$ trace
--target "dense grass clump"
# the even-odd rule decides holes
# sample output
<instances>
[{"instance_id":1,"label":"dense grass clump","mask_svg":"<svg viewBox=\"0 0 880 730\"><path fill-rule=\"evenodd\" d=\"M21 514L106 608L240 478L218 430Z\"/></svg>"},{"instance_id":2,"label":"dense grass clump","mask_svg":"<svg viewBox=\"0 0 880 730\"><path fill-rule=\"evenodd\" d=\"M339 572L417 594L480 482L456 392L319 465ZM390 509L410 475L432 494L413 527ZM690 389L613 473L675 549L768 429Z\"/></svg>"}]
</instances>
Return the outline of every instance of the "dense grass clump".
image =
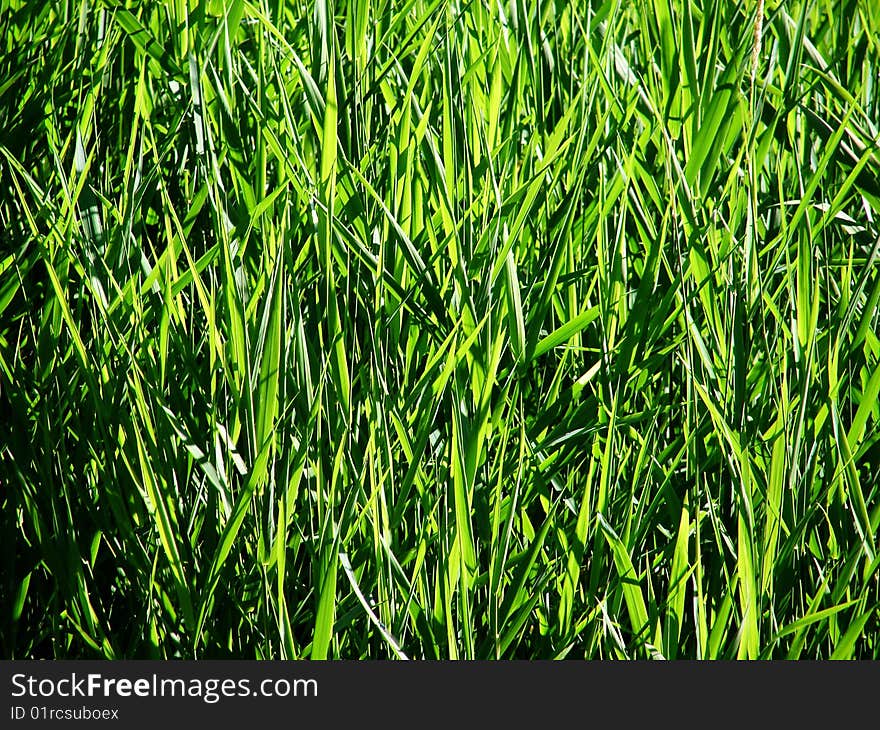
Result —
<instances>
[{"instance_id":1,"label":"dense grass clump","mask_svg":"<svg viewBox=\"0 0 880 730\"><path fill-rule=\"evenodd\" d=\"M874 0L731 2L723 0L455 0L64 2L1 1L0 12L0 649L4 657L880 658L880 338L880 9Z\"/></svg>"}]
</instances>

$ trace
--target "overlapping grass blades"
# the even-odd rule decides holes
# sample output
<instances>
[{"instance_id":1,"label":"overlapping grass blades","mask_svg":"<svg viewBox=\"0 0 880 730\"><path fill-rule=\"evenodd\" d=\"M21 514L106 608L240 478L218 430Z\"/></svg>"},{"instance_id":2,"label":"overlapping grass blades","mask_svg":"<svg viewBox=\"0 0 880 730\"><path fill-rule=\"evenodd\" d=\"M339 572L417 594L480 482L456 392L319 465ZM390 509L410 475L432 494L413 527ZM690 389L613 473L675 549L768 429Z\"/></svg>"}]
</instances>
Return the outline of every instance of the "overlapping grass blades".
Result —
<instances>
[{"instance_id":1,"label":"overlapping grass blades","mask_svg":"<svg viewBox=\"0 0 880 730\"><path fill-rule=\"evenodd\" d=\"M528 657L877 658L880 500L880 279L879 14L871 0L765 2L740 4L709 0L439 2L372 0L28 3L6 0L0 4L0 535L0 642L4 656L491 658Z\"/></svg>"}]
</instances>

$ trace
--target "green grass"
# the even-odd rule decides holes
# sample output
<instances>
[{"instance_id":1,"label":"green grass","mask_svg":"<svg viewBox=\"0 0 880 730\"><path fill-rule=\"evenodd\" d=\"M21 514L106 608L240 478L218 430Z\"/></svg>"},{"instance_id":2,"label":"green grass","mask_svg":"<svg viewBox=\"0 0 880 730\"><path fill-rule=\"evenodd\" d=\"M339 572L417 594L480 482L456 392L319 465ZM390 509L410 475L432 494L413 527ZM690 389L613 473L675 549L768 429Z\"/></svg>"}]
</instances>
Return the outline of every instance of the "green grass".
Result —
<instances>
[{"instance_id":1,"label":"green grass","mask_svg":"<svg viewBox=\"0 0 880 730\"><path fill-rule=\"evenodd\" d=\"M3 657L480 658L880 658L880 314L880 12L874 0L729 3L721 0L386 2L375 0L30 3L1 0L0 15L0 645Z\"/></svg>"}]
</instances>

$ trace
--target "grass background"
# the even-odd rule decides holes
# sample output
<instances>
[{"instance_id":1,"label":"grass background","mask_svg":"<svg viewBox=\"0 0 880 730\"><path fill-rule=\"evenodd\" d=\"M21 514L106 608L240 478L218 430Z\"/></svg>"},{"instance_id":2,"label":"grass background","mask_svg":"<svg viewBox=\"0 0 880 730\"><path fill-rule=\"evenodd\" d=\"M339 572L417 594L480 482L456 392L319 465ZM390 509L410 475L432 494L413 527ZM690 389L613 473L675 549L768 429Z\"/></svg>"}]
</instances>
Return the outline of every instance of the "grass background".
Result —
<instances>
[{"instance_id":1,"label":"grass background","mask_svg":"<svg viewBox=\"0 0 880 730\"><path fill-rule=\"evenodd\" d=\"M725 0L515 0L58 2L1 1L0 18L0 649L4 657L877 658L880 495L880 267L879 6L871 0L730 3Z\"/></svg>"}]
</instances>

